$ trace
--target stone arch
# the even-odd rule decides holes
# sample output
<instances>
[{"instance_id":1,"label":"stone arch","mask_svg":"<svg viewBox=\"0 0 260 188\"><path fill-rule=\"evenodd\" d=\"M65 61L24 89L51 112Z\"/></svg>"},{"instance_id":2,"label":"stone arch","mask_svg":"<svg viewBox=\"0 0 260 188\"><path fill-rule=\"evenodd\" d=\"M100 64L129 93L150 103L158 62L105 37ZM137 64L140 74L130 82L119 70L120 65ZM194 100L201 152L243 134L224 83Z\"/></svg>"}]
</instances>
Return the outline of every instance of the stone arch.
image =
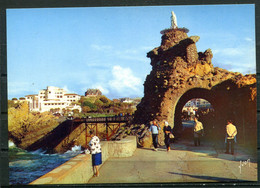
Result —
<instances>
[{"instance_id":1,"label":"stone arch","mask_svg":"<svg viewBox=\"0 0 260 188\"><path fill-rule=\"evenodd\" d=\"M182 123L181 116L181 112L184 105L190 100L194 98L202 98L210 102L214 109L215 105L216 106L214 102L215 100L214 101L215 96L213 92L210 90L202 88L193 88L184 93L179 99L176 105L173 118L174 119L173 122L174 128L177 132L180 128Z\"/></svg>"}]
</instances>

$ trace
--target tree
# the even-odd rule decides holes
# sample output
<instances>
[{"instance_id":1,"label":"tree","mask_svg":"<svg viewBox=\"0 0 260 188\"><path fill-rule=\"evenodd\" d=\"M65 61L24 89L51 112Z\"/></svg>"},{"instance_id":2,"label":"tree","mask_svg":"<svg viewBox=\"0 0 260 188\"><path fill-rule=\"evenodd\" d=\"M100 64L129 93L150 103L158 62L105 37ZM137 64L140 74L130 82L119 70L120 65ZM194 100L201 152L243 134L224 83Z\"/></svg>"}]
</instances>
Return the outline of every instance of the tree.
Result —
<instances>
[{"instance_id":1,"label":"tree","mask_svg":"<svg viewBox=\"0 0 260 188\"><path fill-rule=\"evenodd\" d=\"M102 95L103 96L100 96L99 100L106 104L110 102L110 101L106 96Z\"/></svg>"},{"instance_id":2,"label":"tree","mask_svg":"<svg viewBox=\"0 0 260 188\"><path fill-rule=\"evenodd\" d=\"M88 106L91 110L92 111L97 111L97 106L96 105L92 103L87 100L85 100L82 105L84 108L84 106Z\"/></svg>"},{"instance_id":3,"label":"tree","mask_svg":"<svg viewBox=\"0 0 260 188\"><path fill-rule=\"evenodd\" d=\"M83 113L87 113L91 111L91 108L88 106L84 106L83 105L82 110Z\"/></svg>"},{"instance_id":4,"label":"tree","mask_svg":"<svg viewBox=\"0 0 260 188\"><path fill-rule=\"evenodd\" d=\"M97 99L94 104L98 107L99 107L99 108L103 106L103 102L101 100Z\"/></svg>"},{"instance_id":5,"label":"tree","mask_svg":"<svg viewBox=\"0 0 260 188\"><path fill-rule=\"evenodd\" d=\"M16 108L19 104L19 102L15 102L14 100L8 100L8 108L12 108L12 107Z\"/></svg>"},{"instance_id":6,"label":"tree","mask_svg":"<svg viewBox=\"0 0 260 188\"><path fill-rule=\"evenodd\" d=\"M78 109L74 109L72 110L73 114L79 114L79 110Z\"/></svg>"}]
</instances>

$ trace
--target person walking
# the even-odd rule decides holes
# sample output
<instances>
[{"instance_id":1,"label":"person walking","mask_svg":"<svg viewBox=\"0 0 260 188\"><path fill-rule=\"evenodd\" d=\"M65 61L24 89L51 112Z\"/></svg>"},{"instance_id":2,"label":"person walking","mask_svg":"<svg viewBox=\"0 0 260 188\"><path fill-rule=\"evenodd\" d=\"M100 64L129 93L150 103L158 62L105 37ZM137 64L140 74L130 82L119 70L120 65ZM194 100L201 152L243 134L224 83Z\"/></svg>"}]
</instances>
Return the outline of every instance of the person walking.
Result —
<instances>
[{"instance_id":1,"label":"person walking","mask_svg":"<svg viewBox=\"0 0 260 188\"><path fill-rule=\"evenodd\" d=\"M159 130L161 130L161 129L158 123L157 124L157 120L152 120L154 121L150 122L150 132L152 132L152 139L155 152L156 150L157 152L158 142L158 138Z\"/></svg>"},{"instance_id":2,"label":"person walking","mask_svg":"<svg viewBox=\"0 0 260 188\"><path fill-rule=\"evenodd\" d=\"M199 122L197 117L196 117L194 117L195 124L194 127L194 144L195 146L199 145L200 147L200 139L201 137L204 133L203 125L200 121Z\"/></svg>"},{"instance_id":3,"label":"person walking","mask_svg":"<svg viewBox=\"0 0 260 188\"><path fill-rule=\"evenodd\" d=\"M229 154L229 145L231 145L231 154L234 155L234 148L235 138L237 134L237 130L235 125L233 125L231 120L229 120L227 121L226 130L226 151L225 153Z\"/></svg>"},{"instance_id":4,"label":"person walking","mask_svg":"<svg viewBox=\"0 0 260 188\"><path fill-rule=\"evenodd\" d=\"M89 131L91 139L88 146L89 146L90 152L91 150L92 159L92 163L94 175L94 177L99 176L99 165L102 164L102 154L101 150L100 139L96 136L95 135L93 130L91 130Z\"/></svg>"},{"instance_id":5,"label":"person walking","mask_svg":"<svg viewBox=\"0 0 260 188\"><path fill-rule=\"evenodd\" d=\"M164 140L167 150L168 153L170 150L170 134L172 134L172 132L171 128L166 120L164 123L163 132L164 130L164 135L165 139Z\"/></svg>"}]
</instances>

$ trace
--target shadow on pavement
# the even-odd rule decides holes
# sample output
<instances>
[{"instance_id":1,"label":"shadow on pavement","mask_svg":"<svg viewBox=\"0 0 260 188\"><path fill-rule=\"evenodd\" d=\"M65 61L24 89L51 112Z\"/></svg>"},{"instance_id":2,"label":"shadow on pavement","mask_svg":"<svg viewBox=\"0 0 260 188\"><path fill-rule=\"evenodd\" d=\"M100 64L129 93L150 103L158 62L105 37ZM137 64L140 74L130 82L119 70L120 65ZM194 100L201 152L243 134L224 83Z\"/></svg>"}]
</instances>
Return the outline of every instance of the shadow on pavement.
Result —
<instances>
[{"instance_id":1,"label":"shadow on pavement","mask_svg":"<svg viewBox=\"0 0 260 188\"><path fill-rule=\"evenodd\" d=\"M181 173L169 172L171 174L178 175L187 176L193 178L208 180L216 181L221 182L251 182L247 180L246 180L230 179L232 178L216 177L209 176L197 175L193 175Z\"/></svg>"},{"instance_id":2,"label":"shadow on pavement","mask_svg":"<svg viewBox=\"0 0 260 188\"><path fill-rule=\"evenodd\" d=\"M233 155L229 154L225 154L225 144L223 143L205 142L207 141L202 142L200 146L194 146L193 141L189 140L179 140L171 144L171 148L173 151L176 150L193 152L199 155L207 157L211 157L232 161L245 161L249 159L250 159L251 162L257 162L257 156L251 153L248 153L246 148L241 147L237 145L235 145L235 154Z\"/></svg>"}]
</instances>

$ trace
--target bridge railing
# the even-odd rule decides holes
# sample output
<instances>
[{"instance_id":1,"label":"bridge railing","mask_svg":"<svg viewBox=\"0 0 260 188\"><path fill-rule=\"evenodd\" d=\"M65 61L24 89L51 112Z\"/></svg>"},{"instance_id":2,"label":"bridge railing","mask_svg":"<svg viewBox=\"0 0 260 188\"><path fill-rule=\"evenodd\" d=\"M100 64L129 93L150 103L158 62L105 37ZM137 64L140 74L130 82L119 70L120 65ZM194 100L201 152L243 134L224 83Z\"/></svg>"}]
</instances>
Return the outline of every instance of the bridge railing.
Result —
<instances>
[{"instance_id":1,"label":"bridge railing","mask_svg":"<svg viewBox=\"0 0 260 188\"><path fill-rule=\"evenodd\" d=\"M106 136L105 140L110 140L113 135L116 134L117 130L122 126L122 124L131 122L133 120L133 116L129 115L125 115L127 116L122 116L104 117L99 117L89 118L91 117L85 118L76 118L72 120L74 122L78 124L85 123L86 125L86 143L88 142L87 138L90 138L90 135L88 133L89 131L87 130L96 130L96 134L99 135L98 124L104 124L102 125L106 127L106 132L105 130Z\"/></svg>"},{"instance_id":2,"label":"bridge railing","mask_svg":"<svg viewBox=\"0 0 260 188\"><path fill-rule=\"evenodd\" d=\"M133 120L133 116L129 115L125 116L121 116L105 117L99 117L83 118L76 118L72 120L75 122L80 122L84 123L82 122L89 123L104 123L108 122L106 123L112 122L110 123L115 122L115 123L118 122L127 122Z\"/></svg>"}]
</instances>

